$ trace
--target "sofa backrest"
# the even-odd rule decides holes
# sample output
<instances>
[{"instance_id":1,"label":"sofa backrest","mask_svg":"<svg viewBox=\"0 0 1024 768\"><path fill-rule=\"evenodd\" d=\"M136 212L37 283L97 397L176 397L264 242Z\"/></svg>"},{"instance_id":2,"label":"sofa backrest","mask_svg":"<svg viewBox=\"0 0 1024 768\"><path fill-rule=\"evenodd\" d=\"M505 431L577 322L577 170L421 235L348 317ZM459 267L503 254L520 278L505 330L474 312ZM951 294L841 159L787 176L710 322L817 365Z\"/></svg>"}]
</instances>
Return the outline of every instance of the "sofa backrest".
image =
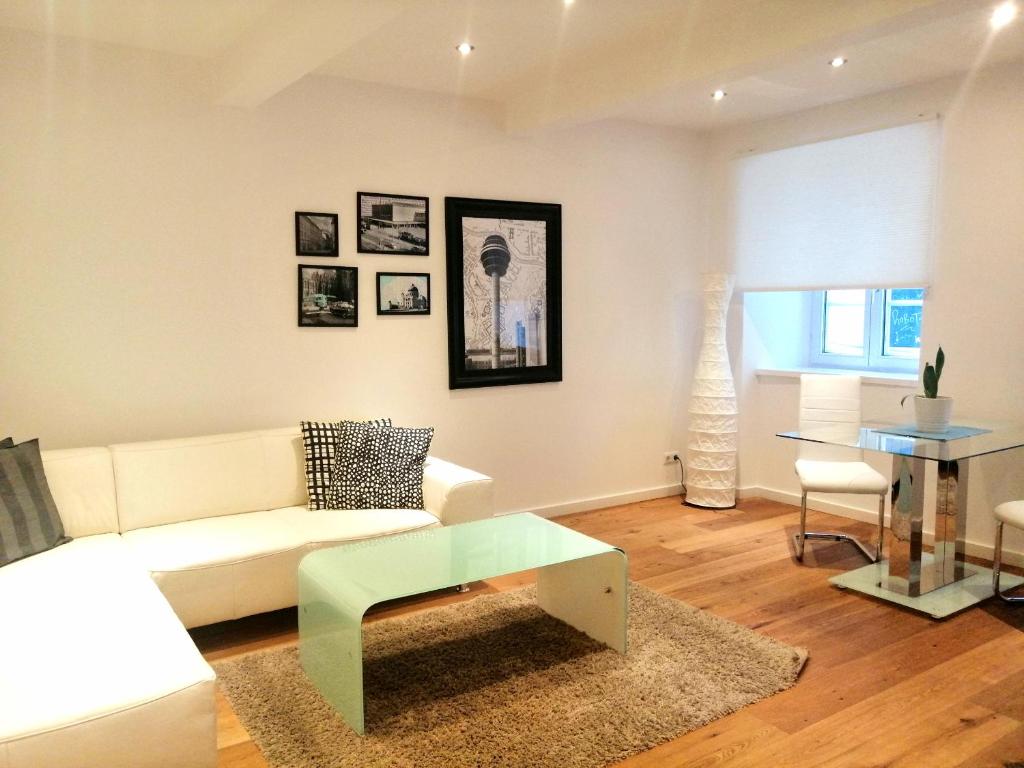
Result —
<instances>
[{"instance_id":1,"label":"sofa backrest","mask_svg":"<svg viewBox=\"0 0 1024 768\"><path fill-rule=\"evenodd\" d=\"M290 428L115 445L110 447L117 495L117 511L121 531L203 518L305 504L307 500L304 472L304 456L300 429Z\"/></svg>"},{"instance_id":2,"label":"sofa backrest","mask_svg":"<svg viewBox=\"0 0 1024 768\"><path fill-rule=\"evenodd\" d=\"M117 533L119 529L114 479L110 451L104 447L85 448L42 451L42 460L47 482L57 507L67 535L75 538L104 533Z\"/></svg>"}]
</instances>

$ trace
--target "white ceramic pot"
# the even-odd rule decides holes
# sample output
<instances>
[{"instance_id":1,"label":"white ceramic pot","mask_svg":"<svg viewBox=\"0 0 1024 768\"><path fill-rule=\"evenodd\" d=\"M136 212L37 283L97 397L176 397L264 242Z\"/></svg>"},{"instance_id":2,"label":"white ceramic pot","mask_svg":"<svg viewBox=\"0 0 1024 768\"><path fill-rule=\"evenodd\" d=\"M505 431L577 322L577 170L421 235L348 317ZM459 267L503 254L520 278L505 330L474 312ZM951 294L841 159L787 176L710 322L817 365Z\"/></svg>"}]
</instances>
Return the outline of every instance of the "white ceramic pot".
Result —
<instances>
[{"instance_id":1,"label":"white ceramic pot","mask_svg":"<svg viewBox=\"0 0 1024 768\"><path fill-rule=\"evenodd\" d=\"M922 395L916 395L914 399L916 427L920 431L925 432L942 433L947 431L949 427L953 401L952 397L940 396L933 398L928 398Z\"/></svg>"}]
</instances>

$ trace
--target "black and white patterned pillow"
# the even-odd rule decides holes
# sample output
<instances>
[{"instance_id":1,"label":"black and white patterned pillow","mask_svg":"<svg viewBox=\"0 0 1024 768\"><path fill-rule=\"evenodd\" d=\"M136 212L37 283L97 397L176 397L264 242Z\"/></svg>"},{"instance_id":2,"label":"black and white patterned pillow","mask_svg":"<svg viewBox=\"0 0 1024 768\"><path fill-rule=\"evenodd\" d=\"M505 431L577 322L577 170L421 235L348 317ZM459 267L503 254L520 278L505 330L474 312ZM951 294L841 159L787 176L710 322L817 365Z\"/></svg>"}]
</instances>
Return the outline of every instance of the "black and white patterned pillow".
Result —
<instances>
[{"instance_id":1,"label":"black and white patterned pillow","mask_svg":"<svg viewBox=\"0 0 1024 768\"><path fill-rule=\"evenodd\" d=\"M408 428L382 427L345 422L341 425L328 504L332 509L423 509L423 469L433 435L433 428L412 429Z\"/></svg>"},{"instance_id":2,"label":"black and white patterned pillow","mask_svg":"<svg viewBox=\"0 0 1024 768\"><path fill-rule=\"evenodd\" d=\"M306 481L308 496L308 510L328 509L327 495L330 487L336 447L342 422L312 422L300 421L304 448ZM391 420L386 418L365 422L369 424L379 426L391 426Z\"/></svg>"}]
</instances>

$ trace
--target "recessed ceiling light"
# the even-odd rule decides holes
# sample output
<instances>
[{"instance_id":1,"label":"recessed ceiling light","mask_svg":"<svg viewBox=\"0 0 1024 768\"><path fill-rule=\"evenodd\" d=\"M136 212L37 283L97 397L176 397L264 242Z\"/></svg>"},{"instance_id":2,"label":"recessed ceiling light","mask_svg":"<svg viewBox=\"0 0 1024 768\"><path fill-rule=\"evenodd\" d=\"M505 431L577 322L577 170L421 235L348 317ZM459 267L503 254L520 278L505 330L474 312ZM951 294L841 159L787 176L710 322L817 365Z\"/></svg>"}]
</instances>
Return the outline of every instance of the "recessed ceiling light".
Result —
<instances>
[{"instance_id":1,"label":"recessed ceiling light","mask_svg":"<svg viewBox=\"0 0 1024 768\"><path fill-rule=\"evenodd\" d=\"M461 55L466 56L470 54L476 47L468 42L462 42L455 48Z\"/></svg>"},{"instance_id":2,"label":"recessed ceiling light","mask_svg":"<svg viewBox=\"0 0 1024 768\"><path fill-rule=\"evenodd\" d=\"M999 5L994 9L990 19L990 23L993 29L998 30L1004 27L1016 18L1019 12L1017 5L1012 0L1008 0Z\"/></svg>"},{"instance_id":3,"label":"recessed ceiling light","mask_svg":"<svg viewBox=\"0 0 1024 768\"><path fill-rule=\"evenodd\" d=\"M843 57L835 57L829 61L832 68L839 68L843 66L847 63L847 59Z\"/></svg>"},{"instance_id":4,"label":"recessed ceiling light","mask_svg":"<svg viewBox=\"0 0 1024 768\"><path fill-rule=\"evenodd\" d=\"M716 101L720 101L724 99L727 94L724 90L718 89L711 94L711 98Z\"/></svg>"},{"instance_id":5,"label":"recessed ceiling light","mask_svg":"<svg viewBox=\"0 0 1024 768\"><path fill-rule=\"evenodd\" d=\"M566 6L570 6L574 4L575 0L564 0L564 5Z\"/></svg>"}]
</instances>

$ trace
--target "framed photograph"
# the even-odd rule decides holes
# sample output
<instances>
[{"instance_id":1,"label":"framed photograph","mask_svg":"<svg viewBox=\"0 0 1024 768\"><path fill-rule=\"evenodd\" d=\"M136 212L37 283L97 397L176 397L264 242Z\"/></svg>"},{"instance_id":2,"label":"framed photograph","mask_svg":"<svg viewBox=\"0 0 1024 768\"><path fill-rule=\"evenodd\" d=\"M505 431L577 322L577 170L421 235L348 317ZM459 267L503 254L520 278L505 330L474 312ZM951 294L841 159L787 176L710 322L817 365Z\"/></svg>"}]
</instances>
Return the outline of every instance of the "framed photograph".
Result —
<instances>
[{"instance_id":1,"label":"framed photograph","mask_svg":"<svg viewBox=\"0 0 1024 768\"><path fill-rule=\"evenodd\" d=\"M430 315L430 275L426 273L377 272L377 315Z\"/></svg>"},{"instance_id":2,"label":"framed photograph","mask_svg":"<svg viewBox=\"0 0 1024 768\"><path fill-rule=\"evenodd\" d=\"M445 198L445 216L447 257L449 389L562 381L561 316L561 205L555 204L500 201L464 198Z\"/></svg>"},{"instance_id":3,"label":"framed photograph","mask_svg":"<svg viewBox=\"0 0 1024 768\"><path fill-rule=\"evenodd\" d=\"M296 255L301 256L320 256L335 257L339 256L338 235L338 213L295 212Z\"/></svg>"},{"instance_id":4,"label":"framed photograph","mask_svg":"<svg viewBox=\"0 0 1024 768\"><path fill-rule=\"evenodd\" d=\"M354 267L326 267L311 265L298 265L298 326L303 327L358 327L358 269Z\"/></svg>"},{"instance_id":5,"label":"framed photograph","mask_svg":"<svg viewBox=\"0 0 1024 768\"><path fill-rule=\"evenodd\" d=\"M412 255L429 255L429 201L427 197L357 192L357 207L359 218L358 252L367 254Z\"/></svg>"}]
</instances>

